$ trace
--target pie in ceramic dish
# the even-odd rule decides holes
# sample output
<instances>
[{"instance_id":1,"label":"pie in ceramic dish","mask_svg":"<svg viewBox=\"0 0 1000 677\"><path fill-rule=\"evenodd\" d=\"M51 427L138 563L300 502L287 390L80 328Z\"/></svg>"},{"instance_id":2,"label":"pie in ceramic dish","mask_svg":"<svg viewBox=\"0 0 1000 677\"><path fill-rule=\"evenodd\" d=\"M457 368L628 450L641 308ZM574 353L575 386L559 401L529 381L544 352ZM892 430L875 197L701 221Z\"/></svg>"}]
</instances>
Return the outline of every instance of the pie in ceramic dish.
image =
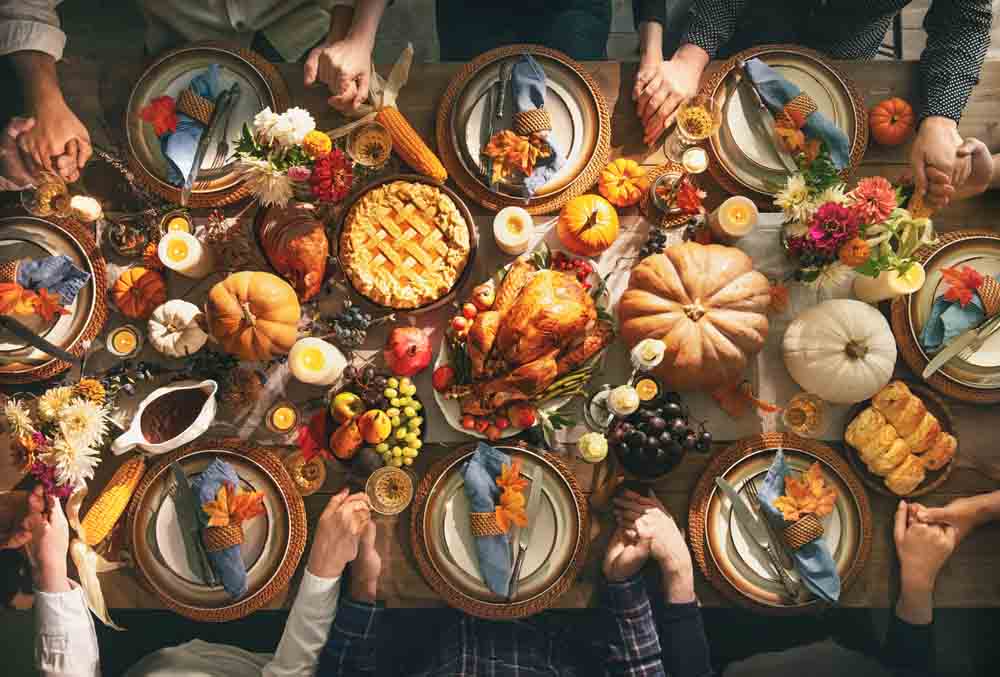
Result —
<instances>
[{"instance_id":1,"label":"pie in ceramic dish","mask_svg":"<svg viewBox=\"0 0 1000 677\"><path fill-rule=\"evenodd\" d=\"M472 248L470 224L451 196L438 186L418 181L399 180L377 185L361 196L349 211L340 234L339 257L345 272L355 290L373 303L395 309L418 309L439 300L455 288L469 262Z\"/></svg>"}]
</instances>

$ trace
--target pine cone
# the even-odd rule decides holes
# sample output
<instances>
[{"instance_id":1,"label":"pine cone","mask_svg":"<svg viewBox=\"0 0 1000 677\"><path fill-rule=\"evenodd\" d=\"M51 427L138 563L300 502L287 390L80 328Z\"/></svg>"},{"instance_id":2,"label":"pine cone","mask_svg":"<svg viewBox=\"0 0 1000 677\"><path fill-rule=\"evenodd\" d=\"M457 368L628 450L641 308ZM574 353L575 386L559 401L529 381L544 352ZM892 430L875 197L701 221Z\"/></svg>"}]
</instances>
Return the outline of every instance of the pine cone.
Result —
<instances>
[{"instance_id":1,"label":"pine cone","mask_svg":"<svg viewBox=\"0 0 1000 677\"><path fill-rule=\"evenodd\" d=\"M78 396L97 404L104 404L106 400L107 394L106 390L102 383L95 379L82 379L74 388L74 395Z\"/></svg>"},{"instance_id":2,"label":"pine cone","mask_svg":"<svg viewBox=\"0 0 1000 677\"><path fill-rule=\"evenodd\" d=\"M238 412L249 402L255 402L261 395L265 385L259 373L246 369L236 369L232 374L224 388L221 397L222 403L232 412Z\"/></svg>"},{"instance_id":3,"label":"pine cone","mask_svg":"<svg viewBox=\"0 0 1000 677\"><path fill-rule=\"evenodd\" d=\"M156 271L162 271L165 267L159 257L158 251L159 241L152 241L147 243L142 254L143 265L148 269Z\"/></svg>"}]
</instances>

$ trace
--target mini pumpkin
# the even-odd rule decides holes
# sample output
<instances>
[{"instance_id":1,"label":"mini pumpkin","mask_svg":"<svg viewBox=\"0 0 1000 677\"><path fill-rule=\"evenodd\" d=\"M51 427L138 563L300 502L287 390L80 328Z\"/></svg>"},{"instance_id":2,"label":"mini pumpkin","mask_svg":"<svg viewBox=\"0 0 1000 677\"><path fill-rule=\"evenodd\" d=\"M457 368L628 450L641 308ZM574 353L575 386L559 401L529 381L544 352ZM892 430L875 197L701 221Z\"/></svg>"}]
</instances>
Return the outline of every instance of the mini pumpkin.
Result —
<instances>
[{"instance_id":1,"label":"mini pumpkin","mask_svg":"<svg viewBox=\"0 0 1000 677\"><path fill-rule=\"evenodd\" d=\"M195 304L179 299L174 299L156 308L149 320L148 333L151 345L159 352L170 357L179 358L191 355L199 351L207 341L208 336L198 323L202 313Z\"/></svg>"},{"instance_id":2,"label":"mini pumpkin","mask_svg":"<svg viewBox=\"0 0 1000 677\"><path fill-rule=\"evenodd\" d=\"M248 361L265 361L288 353L297 339L301 310L296 292L288 283L275 275L266 272L244 271L229 275L226 279L215 285L209 293L205 310L210 333L226 352Z\"/></svg>"},{"instance_id":3,"label":"mini pumpkin","mask_svg":"<svg viewBox=\"0 0 1000 677\"><path fill-rule=\"evenodd\" d=\"M914 127L914 112L910 104L901 98L895 97L878 102L869 112L869 125L872 136L877 143L886 146L894 146L902 144L912 134Z\"/></svg>"},{"instance_id":4,"label":"mini pumpkin","mask_svg":"<svg viewBox=\"0 0 1000 677\"><path fill-rule=\"evenodd\" d=\"M601 172L598 183L599 193L614 205L618 207L626 207L638 203L643 193L648 187L648 183L645 170L634 160L626 158L618 158L607 165Z\"/></svg>"},{"instance_id":5,"label":"mini pumpkin","mask_svg":"<svg viewBox=\"0 0 1000 677\"><path fill-rule=\"evenodd\" d=\"M560 213L557 224L557 234L561 243L575 255L592 257L597 256L607 249L615 240L619 233L619 222L617 213L611 203L599 195L587 194L572 199L565 205Z\"/></svg>"},{"instance_id":6,"label":"mini pumpkin","mask_svg":"<svg viewBox=\"0 0 1000 677\"><path fill-rule=\"evenodd\" d=\"M157 307L166 302L167 297L165 280L160 273L141 267L131 267L123 272L118 278L112 288L112 297L120 312L127 317L133 319L147 319Z\"/></svg>"},{"instance_id":7,"label":"mini pumpkin","mask_svg":"<svg viewBox=\"0 0 1000 677\"><path fill-rule=\"evenodd\" d=\"M850 267L856 267L862 265L868 260L871 253L871 247L863 238L856 237L843 244L838 252L838 257L841 263Z\"/></svg>"}]
</instances>

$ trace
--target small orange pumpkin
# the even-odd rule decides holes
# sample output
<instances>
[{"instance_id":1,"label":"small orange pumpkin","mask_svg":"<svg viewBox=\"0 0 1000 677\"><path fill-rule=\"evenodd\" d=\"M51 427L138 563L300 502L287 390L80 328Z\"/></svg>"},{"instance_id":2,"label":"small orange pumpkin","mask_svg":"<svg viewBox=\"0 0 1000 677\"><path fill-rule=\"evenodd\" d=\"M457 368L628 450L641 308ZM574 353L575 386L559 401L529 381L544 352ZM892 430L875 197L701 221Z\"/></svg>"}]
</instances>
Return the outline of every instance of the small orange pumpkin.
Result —
<instances>
[{"instance_id":1,"label":"small orange pumpkin","mask_svg":"<svg viewBox=\"0 0 1000 677\"><path fill-rule=\"evenodd\" d=\"M838 252L838 257L841 263L847 266L852 267L860 266L868 260L871 253L871 247L863 238L855 237L843 244Z\"/></svg>"},{"instance_id":2,"label":"small orange pumpkin","mask_svg":"<svg viewBox=\"0 0 1000 677\"><path fill-rule=\"evenodd\" d=\"M638 203L642 194L648 187L646 172L635 160L624 158L618 158L607 165L601 172L598 183L599 193L614 205L618 207L627 207Z\"/></svg>"},{"instance_id":3,"label":"small orange pumpkin","mask_svg":"<svg viewBox=\"0 0 1000 677\"><path fill-rule=\"evenodd\" d=\"M165 280L160 273L141 267L133 267L124 271L118 278L112 288L112 297L120 312L127 317L133 319L148 319L155 309L167 301L167 297Z\"/></svg>"},{"instance_id":4,"label":"small orange pumpkin","mask_svg":"<svg viewBox=\"0 0 1000 677\"><path fill-rule=\"evenodd\" d=\"M914 112L910 104L901 98L894 97L880 102L873 107L869 114L869 124L871 133L876 142L885 146L894 146L902 144L914 131Z\"/></svg>"},{"instance_id":5,"label":"small orange pumpkin","mask_svg":"<svg viewBox=\"0 0 1000 677\"><path fill-rule=\"evenodd\" d=\"M565 205L560 213L557 224L557 232L560 242L570 251L579 256L595 257L606 250L615 240L619 233L619 221L617 213L611 203L602 197L594 194L587 194L572 199Z\"/></svg>"}]
</instances>

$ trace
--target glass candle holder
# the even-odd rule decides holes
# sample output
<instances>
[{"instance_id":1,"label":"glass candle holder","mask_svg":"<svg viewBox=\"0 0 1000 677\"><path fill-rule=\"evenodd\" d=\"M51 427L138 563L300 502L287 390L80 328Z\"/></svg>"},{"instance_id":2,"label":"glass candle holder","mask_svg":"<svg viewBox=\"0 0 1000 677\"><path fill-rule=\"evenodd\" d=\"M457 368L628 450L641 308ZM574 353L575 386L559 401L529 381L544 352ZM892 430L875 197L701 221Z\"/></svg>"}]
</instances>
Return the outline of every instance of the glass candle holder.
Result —
<instances>
[{"instance_id":1,"label":"glass candle holder","mask_svg":"<svg viewBox=\"0 0 1000 677\"><path fill-rule=\"evenodd\" d=\"M193 234L194 228L189 212L184 209L177 209L169 212L162 217L160 224L160 228L161 236L171 232L181 232Z\"/></svg>"},{"instance_id":2,"label":"glass candle holder","mask_svg":"<svg viewBox=\"0 0 1000 677\"><path fill-rule=\"evenodd\" d=\"M296 428L300 418L300 414L296 406L287 400L283 400L274 404L268 411L266 415L265 422L267 429L276 434L288 434Z\"/></svg>"},{"instance_id":3,"label":"glass candle holder","mask_svg":"<svg viewBox=\"0 0 1000 677\"><path fill-rule=\"evenodd\" d=\"M827 422L827 404L817 396L810 393L802 392L792 397L782 414L782 421L789 430L802 437L810 438L819 436L825 430Z\"/></svg>"},{"instance_id":4,"label":"glass candle holder","mask_svg":"<svg viewBox=\"0 0 1000 677\"><path fill-rule=\"evenodd\" d=\"M143 336L140 330L133 325L124 325L111 331L108 335L106 341L106 347L109 353L120 359L128 359L137 355L142 348L143 340Z\"/></svg>"},{"instance_id":5,"label":"glass candle holder","mask_svg":"<svg viewBox=\"0 0 1000 677\"><path fill-rule=\"evenodd\" d=\"M348 135L346 143L346 149L349 156L353 161L369 169L374 170L380 169L388 162L392 149L392 137L386 128L377 122L372 121L355 128Z\"/></svg>"}]
</instances>

